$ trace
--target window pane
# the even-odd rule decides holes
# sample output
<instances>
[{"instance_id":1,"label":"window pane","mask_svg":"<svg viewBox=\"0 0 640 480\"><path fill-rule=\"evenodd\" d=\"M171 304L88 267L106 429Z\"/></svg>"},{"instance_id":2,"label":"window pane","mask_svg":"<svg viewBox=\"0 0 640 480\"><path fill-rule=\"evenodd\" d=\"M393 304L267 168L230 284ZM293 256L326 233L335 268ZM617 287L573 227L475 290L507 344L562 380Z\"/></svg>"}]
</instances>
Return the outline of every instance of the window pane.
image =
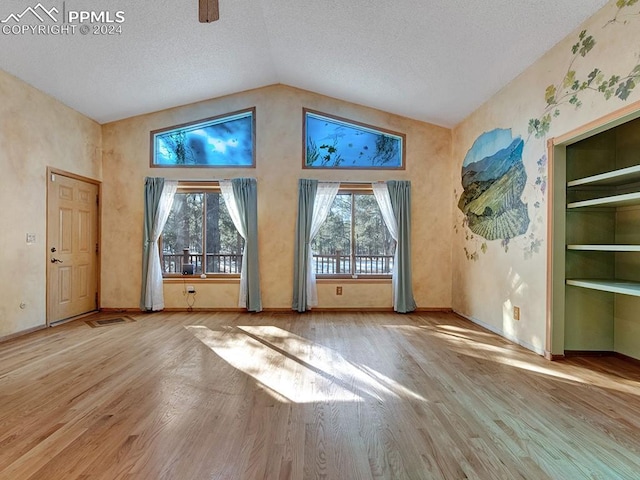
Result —
<instances>
[{"instance_id":1,"label":"window pane","mask_svg":"<svg viewBox=\"0 0 640 480\"><path fill-rule=\"evenodd\" d=\"M202 230L203 210L203 193L175 193L174 202L163 232L162 241L163 265L163 273L181 273L183 263L190 263L194 265L194 272L202 273L202 252L203 234Z\"/></svg>"},{"instance_id":2,"label":"window pane","mask_svg":"<svg viewBox=\"0 0 640 480\"><path fill-rule=\"evenodd\" d=\"M244 246L244 240L237 231L230 216L222 195L218 193L206 193L207 220L206 227L206 241L207 245L206 252L206 273L241 273L242 254Z\"/></svg>"},{"instance_id":3,"label":"window pane","mask_svg":"<svg viewBox=\"0 0 640 480\"><path fill-rule=\"evenodd\" d=\"M325 114L304 110L304 126L303 141L305 145L304 160L304 168L367 168L371 169L402 168L404 163L403 146L405 138L404 134L391 132Z\"/></svg>"},{"instance_id":4,"label":"window pane","mask_svg":"<svg viewBox=\"0 0 640 480\"><path fill-rule=\"evenodd\" d=\"M241 270L244 241L237 231L221 194L215 193L193 192L195 193L177 193L174 198L174 203L163 232L162 243L162 257L163 274L182 274L184 264L194 264L194 274L208 273L239 274Z\"/></svg>"},{"instance_id":5,"label":"window pane","mask_svg":"<svg viewBox=\"0 0 640 480\"><path fill-rule=\"evenodd\" d=\"M395 250L395 243L386 226L374 195L370 194L356 194L354 199L355 207L355 223L354 227L355 249L354 274L390 274L393 266L393 254Z\"/></svg>"},{"instance_id":6,"label":"window pane","mask_svg":"<svg viewBox=\"0 0 640 480\"><path fill-rule=\"evenodd\" d=\"M153 150L152 155L152 166L159 166L254 166L254 108L240 112L199 121L173 128L163 129L151 132Z\"/></svg>"},{"instance_id":7,"label":"window pane","mask_svg":"<svg viewBox=\"0 0 640 480\"><path fill-rule=\"evenodd\" d=\"M328 275L340 274L353 275L365 275L369 274L386 275L392 272L395 244L384 222L376 200L373 194L351 194L343 193L337 195L326 220L312 244L314 255L316 273Z\"/></svg>"},{"instance_id":8,"label":"window pane","mask_svg":"<svg viewBox=\"0 0 640 480\"><path fill-rule=\"evenodd\" d=\"M314 252L316 274L326 274L351 273L350 259L351 247L351 194L337 194L328 216L312 243L312 248Z\"/></svg>"}]
</instances>

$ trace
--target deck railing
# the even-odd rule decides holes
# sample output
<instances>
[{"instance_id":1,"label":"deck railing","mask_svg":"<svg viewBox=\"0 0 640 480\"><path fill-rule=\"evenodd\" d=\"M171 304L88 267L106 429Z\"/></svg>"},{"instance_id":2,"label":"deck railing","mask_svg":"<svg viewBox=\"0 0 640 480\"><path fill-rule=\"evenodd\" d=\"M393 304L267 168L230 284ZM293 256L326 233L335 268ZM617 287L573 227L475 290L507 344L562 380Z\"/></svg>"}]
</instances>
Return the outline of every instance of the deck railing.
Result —
<instances>
[{"instance_id":1,"label":"deck railing","mask_svg":"<svg viewBox=\"0 0 640 480\"><path fill-rule=\"evenodd\" d=\"M316 274L334 275L390 275L393 267L393 255L342 255L340 251L335 254L331 255L323 255L315 254L313 255Z\"/></svg>"},{"instance_id":2,"label":"deck railing","mask_svg":"<svg viewBox=\"0 0 640 480\"><path fill-rule=\"evenodd\" d=\"M180 254L162 253L162 260L163 273L168 274L182 274L184 264L192 264L194 267L194 274L199 274L203 273L203 254L199 253L192 253L188 252ZM206 264L205 273L217 273L238 274L241 272L242 260L242 254L211 254L207 253L205 257Z\"/></svg>"},{"instance_id":3,"label":"deck railing","mask_svg":"<svg viewBox=\"0 0 640 480\"><path fill-rule=\"evenodd\" d=\"M342 255L340 251L335 254L329 255L313 254L316 275L390 275L393 267L393 255ZM184 264L192 264L194 268L194 274L203 274L203 254L185 251L181 254L175 253L163 253L161 261L164 274L182 274ZM240 274L242 264L242 254L206 254L205 258L206 264L205 273L217 273Z\"/></svg>"}]
</instances>

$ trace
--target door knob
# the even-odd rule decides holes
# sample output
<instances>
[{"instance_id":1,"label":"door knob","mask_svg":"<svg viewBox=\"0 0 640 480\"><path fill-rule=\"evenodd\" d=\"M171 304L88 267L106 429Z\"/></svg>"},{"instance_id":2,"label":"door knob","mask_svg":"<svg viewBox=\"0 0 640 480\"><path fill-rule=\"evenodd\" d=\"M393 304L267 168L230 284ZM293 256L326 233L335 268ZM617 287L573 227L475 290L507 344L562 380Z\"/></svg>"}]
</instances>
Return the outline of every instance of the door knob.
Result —
<instances>
[{"instance_id":1,"label":"door knob","mask_svg":"<svg viewBox=\"0 0 640 480\"><path fill-rule=\"evenodd\" d=\"M51 263L63 263L63 261L55 258L51 258Z\"/></svg>"}]
</instances>

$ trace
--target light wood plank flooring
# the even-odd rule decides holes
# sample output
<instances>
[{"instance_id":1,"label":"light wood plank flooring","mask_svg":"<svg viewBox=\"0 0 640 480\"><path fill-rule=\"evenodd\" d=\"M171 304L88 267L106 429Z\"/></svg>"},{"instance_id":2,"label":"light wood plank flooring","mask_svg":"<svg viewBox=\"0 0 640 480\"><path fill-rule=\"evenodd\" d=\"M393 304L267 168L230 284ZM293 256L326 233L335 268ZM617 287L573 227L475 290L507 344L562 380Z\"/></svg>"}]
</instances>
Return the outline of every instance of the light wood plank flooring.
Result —
<instances>
[{"instance_id":1,"label":"light wood plank flooring","mask_svg":"<svg viewBox=\"0 0 640 480\"><path fill-rule=\"evenodd\" d=\"M640 479L640 367L615 358L576 359L551 363L452 314L313 313L305 314L159 313L132 316L137 321L95 329L80 320L0 344L0 480L148 479L194 480L215 479L568 479Z\"/></svg>"}]
</instances>

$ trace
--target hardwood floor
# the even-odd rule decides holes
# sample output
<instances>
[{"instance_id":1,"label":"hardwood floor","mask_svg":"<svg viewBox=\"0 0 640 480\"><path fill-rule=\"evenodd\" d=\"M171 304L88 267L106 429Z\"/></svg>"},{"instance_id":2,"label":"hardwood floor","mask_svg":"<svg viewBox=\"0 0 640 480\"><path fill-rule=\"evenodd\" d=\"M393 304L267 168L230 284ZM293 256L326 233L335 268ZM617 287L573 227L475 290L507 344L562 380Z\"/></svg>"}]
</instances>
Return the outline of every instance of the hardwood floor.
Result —
<instances>
[{"instance_id":1,"label":"hardwood floor","mask_svg":"<svg viewBox=\"0 0 640 480\"><path fill-rule=\"evenodd\" d=\"M313 313L305 314L158 313L132 316L137 321L93 329L82 319L0 344L0 480L148 479L194 480L207 479L583 479L640 479L640 367L616 358L579 358L552 363L452 314Z\"/></svg>"}]
</instances>

